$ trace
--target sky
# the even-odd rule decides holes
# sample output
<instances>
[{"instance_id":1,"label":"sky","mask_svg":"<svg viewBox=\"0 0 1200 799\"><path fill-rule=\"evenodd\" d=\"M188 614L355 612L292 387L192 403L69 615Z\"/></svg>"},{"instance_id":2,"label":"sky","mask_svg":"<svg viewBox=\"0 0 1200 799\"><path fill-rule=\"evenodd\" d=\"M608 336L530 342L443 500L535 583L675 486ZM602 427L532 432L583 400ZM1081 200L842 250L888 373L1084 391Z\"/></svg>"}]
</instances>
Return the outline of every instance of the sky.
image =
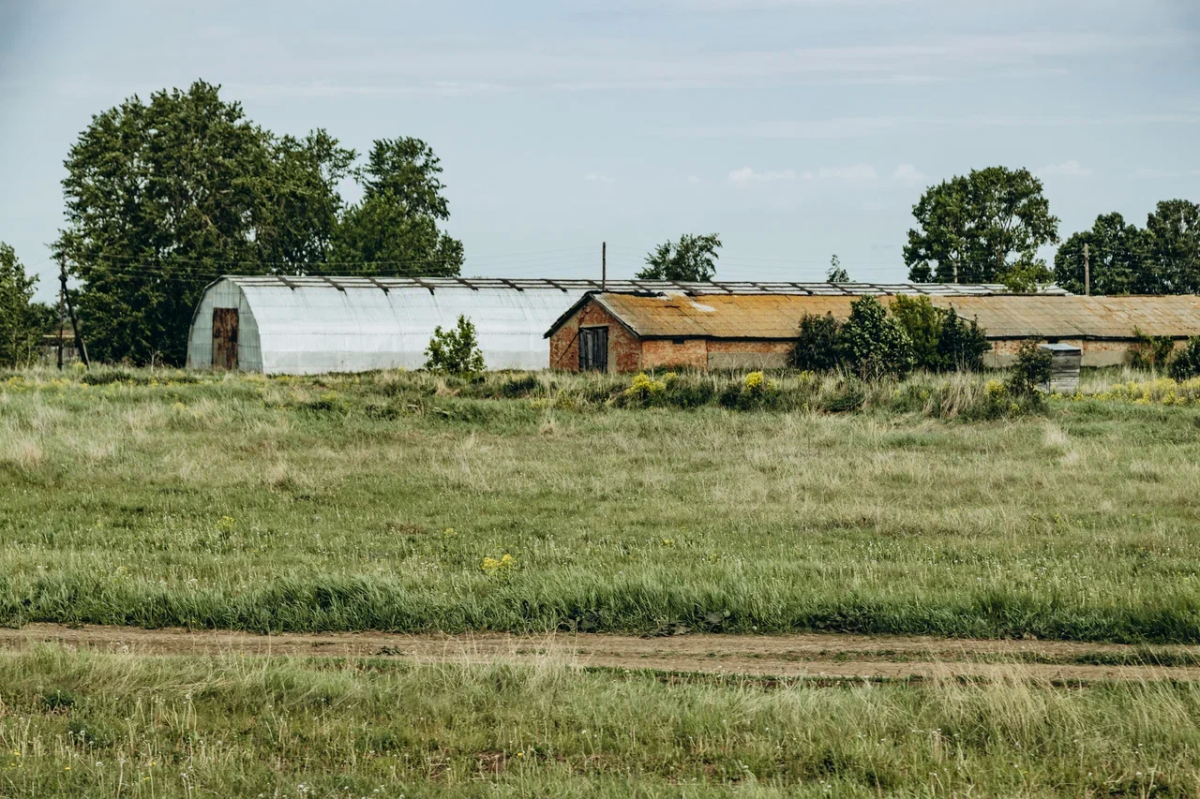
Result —
<instances>
[{"instance_id":1,"label":"sky","mask_svg":"<svg viewBox=\"0 0 1200 799\"><path fill-rule=\"evenodd\" d=\"M442 160L451 214L446 230L465 243L465 275L512 277L599 277L601 241L608 242L609 276L632 277L653 245L684 233L721 233L718 279L821 280L834 253L855 280L898 281L907 277L901 253L915 203L926 186L986 166L1028 167L1041 177L1063 238L1112 210L1141 225L1158 200L1200 197L1200 3L1192 0L512 0L369 1L0 0L0 236L42 280L38 297L50 300L56 287L48 247L63 223L62 161L92 116L130 97L203 79L221 85L224 98L241 101L249 118L279 134L322 128L362 154L377 137L417 136L427 141Z\"/></svg>"}]
</instances>

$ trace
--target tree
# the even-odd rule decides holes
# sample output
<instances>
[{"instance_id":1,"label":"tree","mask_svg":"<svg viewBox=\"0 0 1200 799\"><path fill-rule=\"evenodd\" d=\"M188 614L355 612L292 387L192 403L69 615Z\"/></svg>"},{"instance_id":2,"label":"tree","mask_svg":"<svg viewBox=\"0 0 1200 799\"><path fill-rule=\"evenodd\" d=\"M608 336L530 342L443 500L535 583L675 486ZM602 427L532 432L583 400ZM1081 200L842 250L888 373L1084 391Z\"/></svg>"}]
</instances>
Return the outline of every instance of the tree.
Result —
<instances>
[{"instance_id":1,"label":"tree","mask_svg":"<svg viewBox=\"0 0 1200 799\"><path fill-rule=\"evenodd\" d=\"M1149 256L1149 239L1146 233L1135 225L1126 223L1120 213L1098 215L1091 230L1075 233L1062 244L1054 258L1054 279L1059 286L1070 292L1081 295L1086 293L1085 279L1084 246L1088 249L1087 257L1090 270L1091 293L1099 295L1161 293L1161 280L1154 272Z\"/></svg>"},{"instance_id":2,"label":"tree","mask_svg":"<svg viewBox=\"0 0 1200 799\"><path fill-rule=\"evenodd\" d=\"M0 241L0 367L14 368L28 365L36 359L43 332L43 322L40 305L31 301L38 277L26 275L24 268L11 246Z\"/></svg>"},{"instance_id":3,"label":"tree","mask_svg":"<svg viewBox=\"0 0 1200 799\"><path fill-rule=\"evenodd\" d=\"M873 296L865 296L853 301L849 319L842 325L838 335L838 358L841 363L864 379L876 379L888 376L903 378L913 369L914 361L912 341L897 320L888 316L885 307Z\"/></svg>"},{"instance_id":4,"label":"tree","mask_svg":"<svg viewBox=\"0 0 1200 799\"><path fill-rule=\"evenodd\" d=\"M904 252L910 280L963 283L1012 281L1023 286L1049 275L1044 263L1036 255L1038 247L1057 242L1058 219L1050 214L1048 202L1042 193L1042 183L1026 169L1010 170L1002 166L973 171L966 177L957 176L927 190L912 209L919 226L910 230Z\"/></svg>"},{"instance_id":5,"label":"tree","mask_svg":"<svg viewBox=\"0 0 1200 799\"><path fill-rule=\"evenodd\" d=\"M462 243L438 230L438 222L449 219L448 201L443 195L440 160L426 143L416 137L375 140L366 165L354 172L364 194L362 202L347 209L335 239L333 261L353 265L357 274L456 276L465 262Z\"/></svg>"},{"instance_id":6,"label":"tree","mask_svg":"<svg viewBox=\"0 0 1200 799\"><path fill-rule=\"evenodd\" d=\"M1158 280L1158 292L1168 294L1191 294L1200 292L1200 205L1186 200L1178 199L1159 202L1155 211L1148 216L1146 230L1149 267Z\"/></svg>"},{"instance_id":7,"label":"tree","mask_svg":"<svg viewBox=\"0 0 1200 799\"><path fill-rule=\"evenodd\" d=\"M830 312L823 316L806 314L802 317L798 337L790 358L790 366L804 370L818 372L831 370L838 365L838 339L842 325Z\"/></svg>"},{"instance_id":8,"label":"tree","mask_svg":"<svg viewBox=\"0 0 1200 799\"><path fill-rule=\"evenodd\" d=\"M891 315L904 330L912 343L914 366L934 372L974 370L982 368L984 355L992 348L976 321L961 318L953 308L944 310L934 305L928 297L899 295L890 304Z\"/></svg>"},{"instance_id":9,"label":"tree","mask_svg":"<svg viewBox=\"0 0 1200 799\"><path fill-rule=\"evenodd\" d=\"M848 272L840 264L840 259L835 253L831 258L829 271L826 278L827 282L836 283L842 283L851 282Z\"/></svg>"},{"instance_id":10,"label":"tree","mask_svg":"<svg viewBox=\"0 0 1200 799\"><path fill-rule=\"evenodd\" d=\"M715 275L716 269L715 263L719 256L717 252L722 246L718 233L706 235L683 234L677 244L669 241L658 246L645 259L647 267L637 274L637 279L689 282L710 282Z\"/></svg>"},{"instance_id":11,"label":"tree","mask_svg":"<svg viewBox=\"0 0 1200 799\"><path fill-rule=\"evenodd\" d=\"M187 90L156 91L147 103L135 96L95 117L69 151L64 181L67 225L54 246L82 281L79 302L81 316L87 320L90 350L97 359L183 363L191 314L205 285L222 274L302 273L327 256L342 203L335 190L355 155L320 130L303 139L277 138L247 120L239 103L222 101L218 87L198 80Z\"/></svg>"},{"instance_id":12,"label":"tree","mask_svg":"<svg viewBox=\"0 0 1200 799\"><path fill-rule=\"evenodd\" d=\"M425 352L427 359L424 368L431 371L455 374L481 372L485 367L485 362L477 341L476 329L472 322L461 314L458 319L456 328L445 331L438 325Z\"/></svg>"}]
</instances>

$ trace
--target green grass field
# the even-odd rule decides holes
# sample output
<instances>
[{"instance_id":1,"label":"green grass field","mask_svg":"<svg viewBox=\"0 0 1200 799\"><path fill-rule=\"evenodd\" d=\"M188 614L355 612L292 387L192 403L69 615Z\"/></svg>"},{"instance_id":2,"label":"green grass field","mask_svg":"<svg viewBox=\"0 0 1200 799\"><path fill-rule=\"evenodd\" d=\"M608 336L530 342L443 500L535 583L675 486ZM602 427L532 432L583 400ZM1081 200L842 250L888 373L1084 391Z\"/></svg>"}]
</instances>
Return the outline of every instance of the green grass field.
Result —
<instances>
[{"instance_id":1,"label":"green grass field","mask_svg":"<svg viewBox=\"0 0 1200 799\"><path fill-rule=\"evenodd\" d=\"M683 375L628 395L629 378L505 374L470 382L404 373L294 379L101 371L0 374L0 624L45 622L281 630L748 632L842 631L1168 643L1200 643L1200 383L1179 385L1136 374L1089 374L1080 396L1035 403L1011 397L990 377L916 378L901 386L792 375L771 378L754 394L741 376ZM1032 681L1001 665L995 682L826 683L578 669L562 652L528 665L85 653L50 647L0 653L0 796L275 797L552 796L1194 796L1200 793L1200 688L1191 683L1131 682L1074 687Z\"/></svg>"},{"instance_id":2,"label":"green grass field","mask_svg":"<svg viewBox=\"0 0 1200 799\"><path fill-rule=\"evenodd\" d=\"M651 674L583 671L550 654L536 666L414 666L382 661L293 661L256 658L147 658L130 655L71 654L49 649L0 656L0 795L173 797L654 796L762 796L995 795L1010 796L1195 796L1200 789L1200 686L1163 683L1129 684L1069 690L1024 682L885 684L820 687L804 682L664 681Z\"/></svg>"},{"instance_id":3,"label":"green grass field","mask_svg":"<svg viewBox=\"0 0 1200 799\"><path fill-rule=\"evenodd\" d=\"M922 378L903 387L869 387L859 410L840 414L814 410L846 393L827 381L779 410L727 410L714 402L692 409L610 409L601 399L629 383L625 378L493 376L474 384L403 373L312 379L217 378L146 372L81 375L44 372L0 377L0 622L44 621L287 630L653 631L671 625L724 632L822 630L1163 642L1200 642L1200 406L1112 399L1115 376L1094 376L1084 390L1103 399L1058 400L986 422L949 418L987 401L986 378Z\"/></svg>"}]
</instances>

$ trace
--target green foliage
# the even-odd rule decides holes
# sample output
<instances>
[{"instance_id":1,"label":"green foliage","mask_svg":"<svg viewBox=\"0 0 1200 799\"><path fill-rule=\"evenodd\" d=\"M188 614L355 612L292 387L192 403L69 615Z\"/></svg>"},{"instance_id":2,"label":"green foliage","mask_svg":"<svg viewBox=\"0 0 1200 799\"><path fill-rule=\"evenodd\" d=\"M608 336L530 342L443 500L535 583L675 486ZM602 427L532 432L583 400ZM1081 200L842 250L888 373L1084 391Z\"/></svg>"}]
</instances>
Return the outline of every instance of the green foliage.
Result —
<instances>
[{"instance_id":1,"label":"green foliage","mask_svg":"<svg viewBox=\"0 0 1200 799\"><path fill-rule=\"evenodd\" d=\"M1020 344L1006 387L1014 396L1022 398L1036 398L1049 381L1051 376L1053 357L1050 351L1039 348L1040 341L1026 340Z\"/></svg>"},{"instance_id":2,"label":"green foliage","mask_svg":"<svg viewBox=\"0 0 1200 799\"><path fill-rule=\"evenodd\" d=\"M0 367L10 368L27 366L37 359L45 324L44 307L31 301L38 278L27 274L11 246L0 241Z\"/></svg>"},{"instance_id":3,"label":"green foliage","mask_svg":"<svg viewBox=\"0 0 1200 799\"><path fill-rule=\"evenodd\" d=\"M790 365L796 368L816 372L825 372L838 366L838 352L837 345L841 324L831 313L822 316L806 314L802 317L798 339L791 354Z\"/></svg>"},{"instance_id":4,"label":"green foliage","mask_svg":"<svg viewBox=\"0 0 1200 799\"><path fill-rule=\"evenodd\" d=\"M1073 234L1059 249L1055 257L1054 277L1059 285L1076 294L1085 293L1084 248L1087 244L1091 279L1091 293L1099 295L1124 294L1187 294L1200 292L1200 205L1186 200L1169 200L1158 203L1154 212L1148 215L1146 229L1127 223L1118 212L1098 216L1091 230Z\"/></svg>"},{"instance_id":5,"label":"green foliage","mask_svg":"<svg viewBox=\"0 0 1200 799\"><path fill-rule=\"evenodd\" d=\"M904 329L894 318L888 316L885 307L873 296L864 296L852 302L850 318L842 325L838 335L837 353L840 364L863 379L877 379L888 376L904 378L914 366L913 343Z\"/></svg>"},{"instance_id":6,"label":"green foliage","mask_svg":"<svg viewBox=\"0 0 1200 799\"><path fill-rule=\"evenodd\" d=\"M1136 369L1160 369L1166 366L1174 351L1174 340L1169 336L1151 336L1142 332L1139 328L1134 327L1135 344L1129 349L1130 361L1130 366Z\"/></svg>"},{"instance_id":7,"label":"green foliage","mask_svg":"<svg viewBox=\"0 0 1200 799\"><path fill-rule=\"evenodd\" d=\"M1191 337L1171 358L1168 365L1169 376L1176 381L1181 381L1200 376L1200 337Z\"/></svg>"},{"instance_id":8,"label":"green foliage","mask_svg":"<svg viewBox=\"0 0 1200 799\"><path fill-rule=\"evenodd\" d=\"M919 226L909 231L904 256L911 280L962 283L1001 282L1008 280L1024 285L1046 275L1045 268L1037 257L1038 247L1057 242L1058 219L1050 214L1042 183L1026 169L1011 170L1003 167L992 167L953 178L927 190L912 210Z\"/></svg>"},{"instance_id":9,"label":"green foliage","mask_svg":"<svg viewBox=\"0 0 1200 799\"><path fill-rule=\"evenodd\" d=\"M1057 285L1080 296L1086 293L1085 277L1084 246L1088 247L1088 265L1090 269L1091 293L1095 295L1136 294L1159 294L1161 286L1150 267L1148 234L1135 225L1127 224L1120 213L1098 215L1091 230L1076 233L1069 237L1057 251L1054 261L1054 278Z\"/></svg>"},{"instance_id":10,"label":"green foliage","mask_svg":"<svg viewBox=\"0 0 1200 799\"><path fill-rule=\"evenodd\" d=\"M847 270L841 267L839 258L835 253L831 258L830 266L826 278L827 281L833 283L841 283L852 282Z\"/></svg>"},{"instance_id":11,"label":"green foliage","mask_svg":"<svg viewBox=\"0 0 1200 799\"><path fill-rule=\"evenodd\" d=\"M983 367L983 358L993 348L975 319L968 320L960 317L952 307L943 316L941 333L938 340L936 371L980 371Z\"/></svg>"},{"instance_id":12,"label":"green foliage","mask_svg":"<svg viewBox=\"0 0 1200 799\"><path fill-rule=\"evenodd\" d=\"M1150 269L1157 285L1156 293L1173 294L1191 294L1200 293L1200 204L1186 200L1177 199L1159 202L1154 212L1148 216L1146 231L1148 242Z\"/></svg>"},{"instance_id":13,"label":"green foliage","mask_svg":"<svg viewBox=\"0 0 1200 799\"><path fill-rule=\"evenodd\" d=\"M719 258L717 251L723 246L717 233L706 235L683 234L677 243L669 241L660 245L651 253L646 256L647 267L637 274L638 279L690 282L710 282L715 275L716 269L715 261Z\"/></svg>"},{"instance_id":14,"label":"green foliage","mask_svg":"<svg viewBox=\"0 0 1200 799\"><path fill-rule=\"evenodd\" d=\"M335 236L332 261L340 265L349 264L355 274L458 276L464 261L463 243L438 230L438 223L449 219L449 210L440 176L443 170L431 147L422 140L414 138L379 139L374 144L365 166L354 173L364 192L363 201L347 209Z\"/></svg>"},{"instance_id":15,"label":"green foliage","mask_svg":"<svg viewBox=\"0 0 1200 799\"><path fill-rule=\"evenodd\" d=\"M352 170L355 154L322 129L302 137L276 136L247 119L240 104L221 99L219 87L198 80L189 89L154 92L146 103L136 96L94 117L69 151L63 184L68 224L55 246L81 280L80 315L86 324L90 354L99 361L182 364L186 355L186 335L193 311L205 285L223 274L321 274L350 272L359 274L456 275L463 264L463 246L437 229L448 216L438 160L426 143L408 138L377 140L363 168ZM362 202L347 208L338 191L339 182L353 173L365 190Z\"/></svg>"},{"instance_id":16,"label":"green foliage","mask_svg":"<svg viewBox=\"0 0 1200 799\"><path fill-rule=\"evenodd\" d=\"M926 296L897 295L890 303L889 310L891 315L907 333L912 345L915 367L941 372L941 364L939 356L939 344L942 334L945 312L933 305L932 301Z\"/></svg>"},{"instance_id":17,"label":"green foliage","mask_svg":"<svg viewBox=\"0 0 1200 799\"><path fill-rule=\"evenodd\" d=\"M326 258L340 207L335 185L345 174L354 155L321 130L303 139L277 138L247 120L240 104L221 99L218 87L197 80L188 90L156 91L146 103L136 96L96 116L70 149L63 183L68 223L56 245L83 283L79 301L80 315L87 325L90 352L96 360L182 363L186 354L186 333L203 285L224 273L302 272L310 262Z\"/></svg>"},{"instance_id":18,"label":"green foliage","mask_svg":"<svg viewBox=\"0 0 1200 799\"><path fill-rule=\"evenodd\" d=\"M478 346L475 324L461 314L454 329L444 331L440 326L436 327L432 338L425 352L426 357L425 370L454 374L475 373L483 371L485 367L483 355Z\"/></svg>"}]
</instances>

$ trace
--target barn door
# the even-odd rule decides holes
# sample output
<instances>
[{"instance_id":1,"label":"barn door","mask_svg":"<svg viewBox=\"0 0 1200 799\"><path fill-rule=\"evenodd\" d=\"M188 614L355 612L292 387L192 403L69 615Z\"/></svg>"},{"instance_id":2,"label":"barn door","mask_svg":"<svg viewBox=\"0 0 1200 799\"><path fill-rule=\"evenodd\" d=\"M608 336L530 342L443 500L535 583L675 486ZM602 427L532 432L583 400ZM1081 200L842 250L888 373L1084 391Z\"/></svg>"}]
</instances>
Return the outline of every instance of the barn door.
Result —
<instances>
[{"instance_id":1,"label":"barn door","mask_svg":"<svg viewBox=\"0 0 1200 799\"><path fill-rule=\"evenodd\" d=\"M579 367L581 371L589 370L608 371L608 327L592 327L590 328L581 328L579 334Z\"/></svg>"},{"instance_id":2,"label":"barn door","mask_svg":"<svg viewBox=\"0 0 1200 799\"><path fill-rule=\"evenodd\" d=\"M238 343L239 313L237 308L213 308L212 338L212 366L217 369L234 370L238 369Z\"/></svg>"}]
</instances>

